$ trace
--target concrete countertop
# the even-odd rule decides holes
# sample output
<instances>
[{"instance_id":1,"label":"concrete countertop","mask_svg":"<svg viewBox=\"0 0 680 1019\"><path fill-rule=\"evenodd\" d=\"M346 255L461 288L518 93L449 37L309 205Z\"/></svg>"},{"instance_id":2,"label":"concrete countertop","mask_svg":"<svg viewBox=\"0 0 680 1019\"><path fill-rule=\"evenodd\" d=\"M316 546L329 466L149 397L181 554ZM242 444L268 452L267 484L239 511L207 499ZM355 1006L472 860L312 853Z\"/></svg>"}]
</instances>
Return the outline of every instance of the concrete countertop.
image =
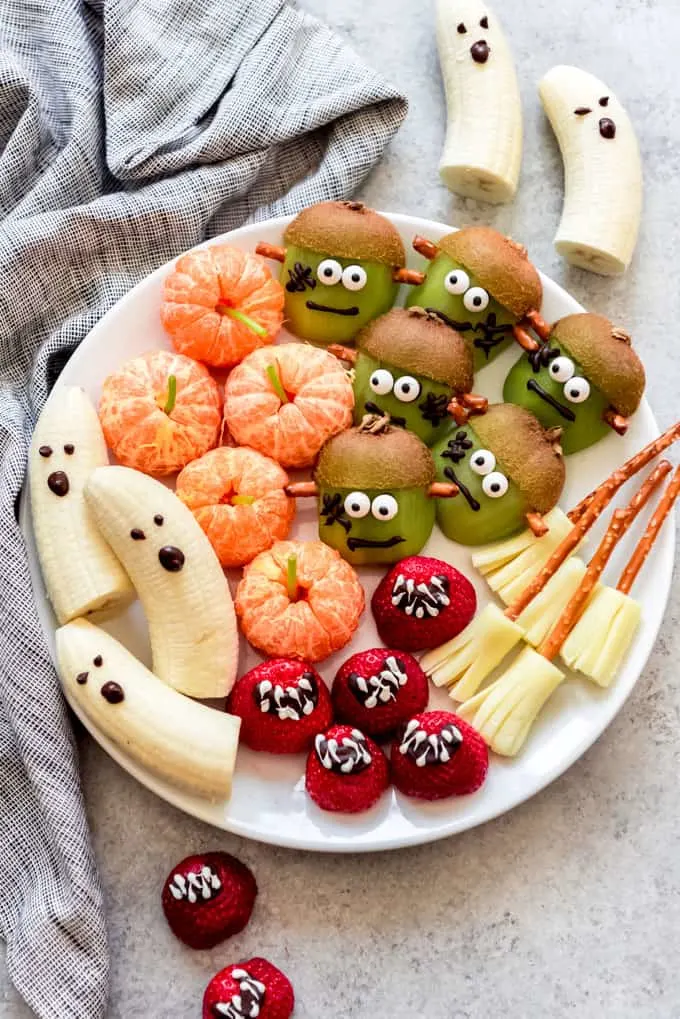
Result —
<instances>
[{"instance_id":1,"label":"concrete countertop","mask_svg":"<svg viewBox=\"0 0 680 1019\"><path fill-rule=\"evenodd\" d=\"M408 851L352 858L316 856L244 842L184 816L130 779L89 738L82 739L82 765L88 806L107 899L112 959L111 1019L164 1016L191 1019L199 1014L203 987L220 966L257 953L281 965L293 980L298 1000L295 1019L498 1019L679 1017L680 858L677 808L680 628L680 592L676 584L656 649L626 708L596 745L560 780L511 814L456 838ZM444 108L435 47L432 0L304 0L302 5L332 25L411 99L409 119L359 196L372 205L463 225L486 221L525 242L534 261L590 308L610 315L630 329L648 368L650 401L662 428L678 417L680 292L676 262L680 257L680 99L677 76L680 7L675 0L602 0L587 7L579 0L497 0L496 5L518 60L525 106L525 146L521 191L513 206L493 208L458 199L440 185L436 170L443 134ZM566 268L551 247L563 195L561 159L536 95L536 81L555 63L575 63L602 77L628 106L639 133L647 176L642 237L633 266L621 280L607 280ZM160 912L159 891L168 869L187 853L212 848L234 852L254 869L261 891L252 923L242 935L208 954L187 951L173 938ZM0 1016L11 1019L29 1017L0 968Z\"/></svg>"}]
</instances>

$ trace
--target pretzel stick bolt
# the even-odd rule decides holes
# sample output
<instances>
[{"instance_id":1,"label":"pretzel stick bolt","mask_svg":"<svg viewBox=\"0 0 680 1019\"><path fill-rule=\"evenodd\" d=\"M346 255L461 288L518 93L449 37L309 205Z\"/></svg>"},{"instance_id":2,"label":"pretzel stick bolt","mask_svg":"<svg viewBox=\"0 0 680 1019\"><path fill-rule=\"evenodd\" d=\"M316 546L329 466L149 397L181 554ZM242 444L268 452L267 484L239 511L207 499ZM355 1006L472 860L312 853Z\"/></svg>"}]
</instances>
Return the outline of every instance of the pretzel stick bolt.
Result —
<instances>
[{"instance_id":1,"label":"pretzel stick bolt","mask_svg":"<svg viewBox=\"0 0 680 1019\"><path fill-rule=\"evenodd\" d=\"M263 257L271 259L282 263L285 261L286 253L286 249L283 247L267 243L268 242L259 242L256 246L256 253Z\"/></svg>"}]
</instances>

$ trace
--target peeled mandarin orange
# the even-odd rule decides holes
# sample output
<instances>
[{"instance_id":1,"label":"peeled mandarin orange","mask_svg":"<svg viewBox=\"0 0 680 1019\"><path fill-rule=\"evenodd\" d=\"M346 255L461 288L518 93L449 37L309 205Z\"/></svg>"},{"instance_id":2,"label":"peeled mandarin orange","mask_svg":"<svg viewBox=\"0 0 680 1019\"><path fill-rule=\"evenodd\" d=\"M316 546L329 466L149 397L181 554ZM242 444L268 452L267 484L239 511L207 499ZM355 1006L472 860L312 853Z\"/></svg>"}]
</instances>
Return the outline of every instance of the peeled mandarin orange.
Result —
<instances>
[{"instance_id":1,"label":"peeled mandarin orange","mask_svg":"<svg viewBox=\"0 0 680 1019\"><path fill-rule=\"evenodd\" d=\"M221 425L221 399L218 385L204 366L187 357L158 349L127 361L104 381L99 407L99 415L107 444L121 464L149 474L165 475L176 472L217 444Z\"/></svg>"},{"instance_id":2,"label":"peeled mandarin orange","mask_svg":"<svg viewBox=\"0 0 680 1019\"><path fill-rule=\"evenodd\" d=\"M236 592L235 607L244 634L252 645L269 655L296 657L312 662L321 661L347 644L354 634L364 607L364 593L354 569L333 550L320 541L281 541L256 557L245 570ZM290 591L291 572L294 576L295 591Z\"/></svg>"},{"instance_id":3,"label":"peeled mandarin orange","mask_svg":"<svg viewBox=\"0 0 680 1019\"><path fill-rule=\"evenodd\" d=\"M184 254L164 282L161 320L176 349L211 366L228 368L238 363L256 348L272 343L283 322L284 290L280 283L273 278L265 260L256 254L245 252L227 245L217 244Z\"/></svg>"},{"instance_id":4,"label":"peeled mandarin orange","mask_svg":"<svg viewBox=\"0 0 680 1019\"><path fill-rule=\"evenodd\" d=\"M278 540L287 537L295 512L295 500L287 496L284 490L289 480L287 474L274 460L246 447L221 447L210 451L184 468L177 479L176 494L192 512L211 543L223 567L243 566Z\"/></svg>"},{"instance_id":5,"label":"peeled mandarin orange","mask_svg":"<svg viewBox=\"0 0 680 1019\"><path fill-rule=\"evenodd\" d=\"M312 465L324 441L351 425L354 398L351 380L339 360L325 350L299 343L286 343L255 351L230 373L225 390L225 421L229 431L238 444L252 447L273 457L283 466L300 468Z\"/></svg>"}]
</instances>

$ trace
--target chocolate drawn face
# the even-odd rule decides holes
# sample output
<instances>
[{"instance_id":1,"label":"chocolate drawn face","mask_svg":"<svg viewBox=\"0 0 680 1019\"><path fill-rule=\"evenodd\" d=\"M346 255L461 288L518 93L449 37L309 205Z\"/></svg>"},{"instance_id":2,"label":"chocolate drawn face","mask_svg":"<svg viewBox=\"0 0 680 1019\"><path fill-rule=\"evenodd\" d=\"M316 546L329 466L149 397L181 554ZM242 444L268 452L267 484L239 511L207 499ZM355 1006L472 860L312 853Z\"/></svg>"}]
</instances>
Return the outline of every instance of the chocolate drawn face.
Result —
<instances>
[{"instance_id":1,"label":"chocolate drawn face","mask_svg":"<svg viewBox=\"0 0 680 1019\"><path fill-rule=\"evenodd\" d=\"M602 115L599 119L598 124L599 135L606 140L613 140L616 136L616 123L611 117ZM590 106L585 105L577 107L574 111L574 116L578 118L588 118L596 111ZM609 107L611 96L605 95L600 97L597 101L600 113L605 109Z\"/></svg>"},{"instance_id":2,"label":"chocolate drawn face","mask_svg":"<svg viewBox=\"0 0 680 1019\"><path fill-rule=\"evenodd\" d=\"M325 543L334 548L353 565L372 563L395 563L406 556L417 554L429 538L435 519L435 501L422 488L398 489L389 492L378 489L355 490L322 488L319 497L319 536Z\"/></svg>"},{"instance_id":3,"label":"chocolate drawn face","mask_svg":"<svg viewBox=\"0 0 680 1019\"><path fill-rule=\"evenodd\" d=\"M75 445L70 442L66 442L56 449L50 445L43 445L39 447L38 452L41 458L49 462L51 469L46 480L47 485L51 492L60 499L64 497L69 493L71 486L67 470L58 467L56 462L62 462L62 457L69 458L75 454ZM63 467L67 467L67 462L63 460Z\"/></svg>"},{"instance_id":4,"label":"chocolate drawn face","mask_svg":"<svg viewBox=\"0 0 680 1019\"><path fill-rule=\"evenodd\" d=\"M479 64L484 64L488 61L491 51L490 47L486 40L482 37L475 40L470 47L470 55L473 61ZM457 31L459 35L465 35L469 33L479 34L477 30L477 26L469 26L464 22L460 22L457 27ZM478 27L484 31L489 30L489 19L486 14L479 20Z\"/></svg>"}]
</instances>

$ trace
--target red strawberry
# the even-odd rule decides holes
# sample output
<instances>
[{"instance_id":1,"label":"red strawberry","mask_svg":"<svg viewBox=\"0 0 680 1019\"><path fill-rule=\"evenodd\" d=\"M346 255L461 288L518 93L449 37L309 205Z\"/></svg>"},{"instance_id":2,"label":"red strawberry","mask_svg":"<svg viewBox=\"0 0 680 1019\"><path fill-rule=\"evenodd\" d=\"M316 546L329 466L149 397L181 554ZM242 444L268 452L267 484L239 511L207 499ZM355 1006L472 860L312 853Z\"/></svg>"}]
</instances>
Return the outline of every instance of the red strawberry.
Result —
<instances>
[{"instance_id":1,"label":"red strawberry","mask_svg":"<svg viewBox=\"0 0 680 1019\"><path fill-rule=\"evenodd\" d=\"M254 750L281 754L306 752L311 747L315 735L325 730L332 723L332 710L328 689L316 670L305 662L288 658L275 658L256 666L237 681L230 695L229 711L241 718L240 739Z\"/></svg>"},{"instance_id":2,"label":"red strawberry","mask_svg":"<svg viewBox=\"0 0 680 1019\"><path fill-rule=\"evenodd\" d=\"M167 921L174 934L188 946L197 949L211 948L242 930L250 920L257 892L255 877L247 866L231 855L220 851L190 856L181 861L170 873L163 887L162 904Z\"/></svg>"},{"instance_id":3,"label":"red strawberry","mask_svg":"<svg viewBox=\"0 0 680 1019\"><path fill-rule=\"evenodd\" d=\"M209 983L204 994L202 1014L203 1019L277 1019L289 1019L294 1009L294 992L291 983L281 971L263 958L254 958L243 962L230 965L218 972Z\"/></svg>"},{"instance_id":4,"label":"red strawberry","mask_svg":"<svg viewBox=\"0 0 680 1019\"><path fill-rule=\"evenodd\" d=\"M353 654L340 668L333 683L331 695L336 718L357 728L376 739L388 737L414 714L423 711L427 705L429 693L427 678L416 660L410 654L383 648L377 648Z\"/></svg>"},{"instance_id":5,"label":"red strawberry","mask_svg":"<svg viewBox=\"0 0 680 1019\"><path fill-rule=\"evenodd\" d=\"M476 791L484 782L488 768L488 749L482 737L471 726L454 714L442 711L430 711L413 717L392 744L391 753L392 776L395 786L406 795L428 800L434 800L456 795L464 795Z\"/></svg>"},{"instance_id":6,"label":"red strawberry","mask_svg":"<svg viewBox=\"0 0 680 1019\"><path fill-rule=\"evenodd\" d=\"M411 556L400 561L386 575L375 590L371 604L379 635L386 645L404 650L415 651L437 646L454 637L470 623L476 611L476 594L472 585L465 576L452 566L442 560L421 556Z\"/></svg>"},{"instance_id":7,"label":"red strawberry","mask_svg":"<svg viewBox=\"0 0 680 1019\"><path fill-rule=\"evenodd\" d=\"M389 764L382 750L359 730L347 725L333 725L326 733L317 735L314 747L308 757L306 771L306 788L309 795L321 809L336 812L356 813L369 809L389 786Z\"/></svg>"}]
</instances>

